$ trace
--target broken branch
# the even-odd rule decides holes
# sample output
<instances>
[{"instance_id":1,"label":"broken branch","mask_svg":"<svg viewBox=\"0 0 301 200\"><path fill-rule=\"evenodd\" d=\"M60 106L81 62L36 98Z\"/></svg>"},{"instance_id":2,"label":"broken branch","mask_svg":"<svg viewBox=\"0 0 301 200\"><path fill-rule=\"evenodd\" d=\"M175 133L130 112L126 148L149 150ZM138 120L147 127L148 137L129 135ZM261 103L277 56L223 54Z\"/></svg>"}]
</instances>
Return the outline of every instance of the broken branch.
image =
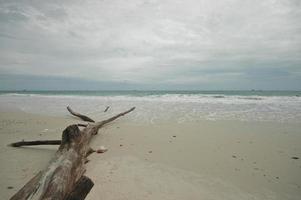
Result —
<instances>
[{"instance_id":1,"label":"broken branch","mask_svg":"<svg viewBox=\"0 0 301 200\"><path fill-rule=\"evenodd\" d=\"M24 141L23 139L23 141L12 143L8 146L16 147L27 146L42 145L59 145L61 144L61 140L44 140L28 141Z\"/></svg>"},{"instance_id":2,"label":"broken branch","mask_svg":"<svg viewBox=\"0 0 301 200\"><path fill-rule=\"evenodd\" d=\"M91 122L96 122L94 120L90 118L85 115L83 115L77 112L73 111L70 107L71 106L67 106L67 110L73 115L77 117L78 117L84 121Z\"/></svg>"}]
</instances>

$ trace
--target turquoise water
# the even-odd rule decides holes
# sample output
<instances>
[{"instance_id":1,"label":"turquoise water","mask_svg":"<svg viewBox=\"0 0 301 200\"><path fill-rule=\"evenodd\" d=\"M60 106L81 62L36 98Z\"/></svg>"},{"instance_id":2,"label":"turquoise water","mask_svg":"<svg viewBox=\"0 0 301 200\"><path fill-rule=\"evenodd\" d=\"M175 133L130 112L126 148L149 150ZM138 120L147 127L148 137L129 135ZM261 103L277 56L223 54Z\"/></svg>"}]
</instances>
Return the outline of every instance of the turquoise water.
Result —
<instances>
[{"instance_id":1,"label":"turquoise water","mask_svg":"<svg viewBox=\"0 0 301 200\"><path fill-rule=\"evenodd\" d=\"M301 91L260 91L256 90L234 91L217 91L219 90L213 91L188 91L190 90L184 91L142 91L130 90L128 91L0 91L0 94L26 94L49 95L64 95L95 96L135 96L139 97L143 96L160 95L177 94L188 95L210 95L239 96L301 96Z\"/></svg>"}]
</instances>

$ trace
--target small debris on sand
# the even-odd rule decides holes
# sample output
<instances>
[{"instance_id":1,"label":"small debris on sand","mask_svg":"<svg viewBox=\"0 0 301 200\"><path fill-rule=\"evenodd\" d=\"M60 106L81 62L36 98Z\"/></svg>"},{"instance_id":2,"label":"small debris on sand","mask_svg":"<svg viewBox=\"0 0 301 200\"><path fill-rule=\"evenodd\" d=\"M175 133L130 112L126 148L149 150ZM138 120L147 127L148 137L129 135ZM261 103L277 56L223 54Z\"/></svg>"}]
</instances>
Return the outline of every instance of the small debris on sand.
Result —
<instances>
[{"instance_id":1,"label":"small debris on sand","mask_svg":"<svg viewBox=\"0 0 301 200\"><path fill-rule=\"evenodd\" d=\"M95 152L99 153L103 153L109 150L103 146L99 146L101 147Z\"/></svg>"},{"instance_id":2,"label":"small debris on sand","mask_svg":"<svg viewBox=\"0 0 301 200\"><path fill-rule=\"evenodd\" d=\"M147 152L150 153L152 153L152 151Z\"/></svg>"},{"instance_id":3,"label":"small debris on sand","mask_svg":"<svg viewBox=\"0 0 301 200\"><path fill-rule=\"evenodd\" d=\"M174 139L176 136L177 135L173 135Z\"/></svg>"},{"instance_id":4,"label":"small debris on sand","mask_svg":"<svg viewBox=\"0 0 301 200\"><path fill-rule=\"evenodd\" d=\"M300 158L298 157L295 156L291 157L291 159L295 159L295 160Z\"/></svg>"},{"instance_id":5,"label":"small debris on sand","mask_svg":"<svg viewBox=\"0 0 301 200\"><path fill-rule=\"evenodd\" d=\"M105 112L107 112L110 107L111 106L107 106L104 111Z\"/></svg>"},{"instance_id":6,"label":"small debris on sand","mask_svg":"<svg viewBox=\"0 0 301 200\"><path fill-rule=\"evenodd\" d=\"M7 189L13 189L15 187L9 186L8 185Z\"/></svg>"},{"instance_id":7,"label":"small debris on sand","mask_svg":"<svg viewBox=\"0 0 301 200\"><path fill-rule=\"evenodd\" d=\"M232 158L238 158L234 155L232 155Z\"/></svg>"}]
</instances>

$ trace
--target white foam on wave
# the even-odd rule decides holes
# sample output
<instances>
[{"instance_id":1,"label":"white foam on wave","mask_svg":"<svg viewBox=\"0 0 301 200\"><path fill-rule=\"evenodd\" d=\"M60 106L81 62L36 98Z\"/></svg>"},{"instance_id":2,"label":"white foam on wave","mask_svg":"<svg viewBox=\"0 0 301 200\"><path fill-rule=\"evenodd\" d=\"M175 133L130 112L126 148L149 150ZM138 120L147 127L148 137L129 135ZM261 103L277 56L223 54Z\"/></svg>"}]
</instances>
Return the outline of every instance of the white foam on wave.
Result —
<instances>
[{"instance_id":1,"label":"white foam on wave","mask_svg":"<svg viewBox=\"0 0 301 200\"><path fill-rule=\"evenodd\" d=\"M172 94L156 95L136 96L126 95L104 96L57 95L23 94L7 94L5 95L0 95L0 101L1 105L12 105L26 112L65 116L67 113L65 108L68 104L78 110L101 119L129 108L133 106L137 107L136 111L129 116L128 118L136 122L145 122L154 123L164 120L175 120L180 123L205 119L210 120L233 120L256 121L275 121L280 122L284 121L293 122L301 122L301 98L293 96L264 96L214 95L192 94ZM105 113L102 112L108 104L111 108Z\"/></svg>"}]
</instances>

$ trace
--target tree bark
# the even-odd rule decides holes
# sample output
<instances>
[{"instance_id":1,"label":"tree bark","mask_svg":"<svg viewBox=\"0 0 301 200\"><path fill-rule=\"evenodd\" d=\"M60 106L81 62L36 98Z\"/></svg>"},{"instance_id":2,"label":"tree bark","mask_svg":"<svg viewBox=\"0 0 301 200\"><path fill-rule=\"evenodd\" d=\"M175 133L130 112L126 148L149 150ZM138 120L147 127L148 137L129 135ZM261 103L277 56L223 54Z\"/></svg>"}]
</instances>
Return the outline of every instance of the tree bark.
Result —
<instances>
[{"instance_id":1,"label":"tree bark","mask_svg":"<svg viewBox=\"0 0 301 200\"><path fill-rule=\"evenodd\" d=\"M82 130L79 129L77 125L70 125L63 131L61 143L54 157L50 162L47 168L32 179L11 198L11 200L65 200L76 199L80 200L85 198L85 197L93 186L93 182L84 177L84 174L86 170L85 165L87 158L87 156L91 150L89 143L95 134L96 135L99 129L106 124L132 111L136 108L134 107L129 110L97 123L90 123ZM75 112L69 107L67 107L70 113L86 121L91 121L92 119L84 115ZM82 190L82 193L77 193L77 190Z\"/></svg>"}]
</instances>

